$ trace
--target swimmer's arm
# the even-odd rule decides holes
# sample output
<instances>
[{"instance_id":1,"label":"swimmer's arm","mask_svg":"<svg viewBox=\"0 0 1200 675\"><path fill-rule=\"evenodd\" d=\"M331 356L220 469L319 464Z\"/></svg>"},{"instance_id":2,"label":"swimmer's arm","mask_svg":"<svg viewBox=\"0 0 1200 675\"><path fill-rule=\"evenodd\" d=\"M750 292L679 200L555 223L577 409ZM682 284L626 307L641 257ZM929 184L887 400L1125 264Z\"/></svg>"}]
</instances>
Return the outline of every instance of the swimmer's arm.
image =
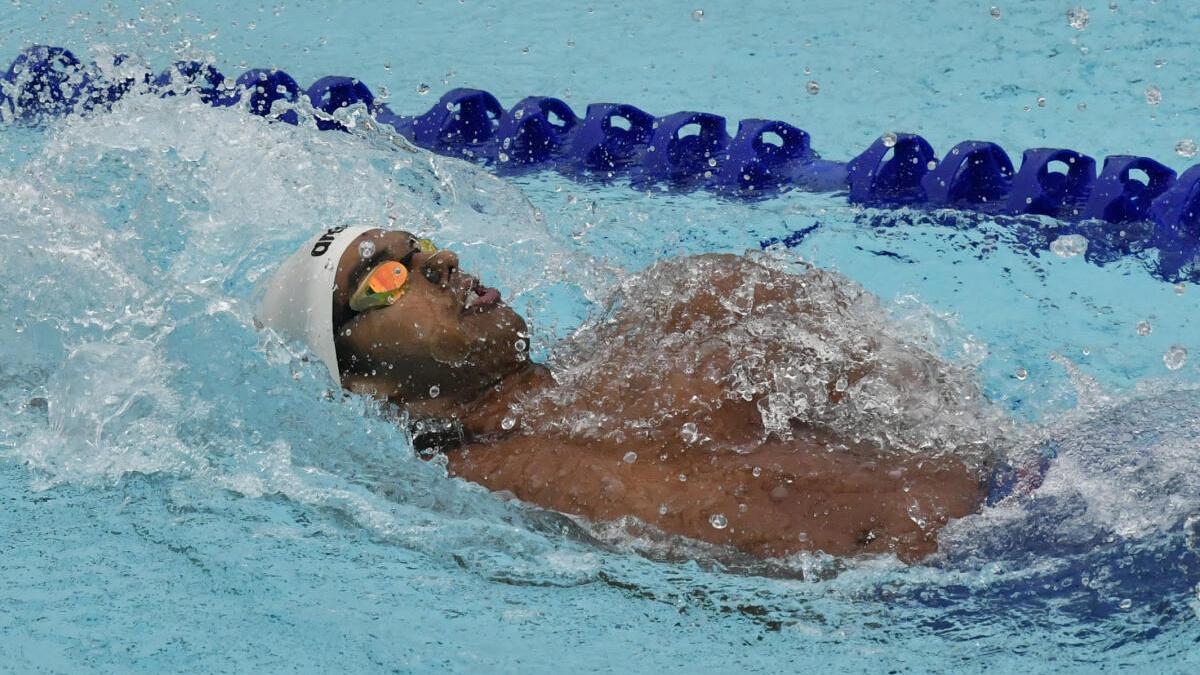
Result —
<instances>
[{"instance_id":1,"label":"swimmer's arm","mask_svg":"<svg viewBox=\"0 0 1200 675\"><path fill-rule=\"evenodd\" d=\"M905 561L919 560L936 550L936 534L947 521L975 511L983 497L979 482L956 460L894 460L870 462L821 450L810 452L781 444L746 455L713 453L661 462L653 449L643 449L632 463L624 460L629 447L607 448L576 442L515 436L448 454L450 473L546 508L604 522L630 515L670 533L734 547L759 556L784 556L798 551L819 550L838 556L893 552Z\"/></svg>"}]
</instances>

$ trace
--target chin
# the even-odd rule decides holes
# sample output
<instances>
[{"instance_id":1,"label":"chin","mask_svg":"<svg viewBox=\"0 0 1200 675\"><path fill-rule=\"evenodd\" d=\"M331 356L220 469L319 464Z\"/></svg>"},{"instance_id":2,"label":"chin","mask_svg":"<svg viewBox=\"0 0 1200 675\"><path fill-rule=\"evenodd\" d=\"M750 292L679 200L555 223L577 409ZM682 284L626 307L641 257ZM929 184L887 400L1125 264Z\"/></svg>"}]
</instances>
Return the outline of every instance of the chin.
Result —
<instances>
[{"instance_id":1,"label":"chin","mask_svg":"<svg viewBox=\"0 0 1200 675\"><path fill-rule=\"evenodd\" d=\"M497 304L484 311L463 316L463 321L472 333L487 340L492 347L478 354L479 360L502 364L502 369L509 370L518 366L525 360L516 358L517 351L515 345L518 340L524 340L527 346L523 353L527 358L528 348L527 324L520 315L507 305Z\"/></svg>"}]
</instances>

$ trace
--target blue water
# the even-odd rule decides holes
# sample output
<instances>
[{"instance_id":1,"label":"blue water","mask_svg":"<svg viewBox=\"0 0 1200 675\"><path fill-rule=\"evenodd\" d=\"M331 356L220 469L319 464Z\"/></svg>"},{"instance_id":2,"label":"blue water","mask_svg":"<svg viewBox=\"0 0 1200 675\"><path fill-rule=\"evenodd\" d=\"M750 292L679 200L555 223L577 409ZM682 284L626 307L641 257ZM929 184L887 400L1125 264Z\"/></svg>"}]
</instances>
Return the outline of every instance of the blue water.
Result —
<instances>
[{"instance_id":1,"label":"blue water","mask_svg":"<svg viewBox=\"0 0 1200 675\"><path fill-rule=\"evenodd\" d=\"M234 109L213 109L190 97L125 99L111 112L0 132L0 397L0 670L15 672L523 672L624 671L697 672L1195 672L1200 666L1200 347L1193 329L1200 289L1153 279L1149 257L1104 264L1023 249L1007 225L967 214L860 211L839 196L793 193L755 204L576 183L550 172L501 181L472 166L405 150L385 137L273 125ZM900 330L977 371L990 400L1032 437L1053 437L1060 454L1037 493L959 521L945 531L940 555L914 568L888 559L837 561L815 555L757 564L683 542L624 536L501 499L414 458L405 436L366 400L333 394L319 364L252 327L254 284L319 225L391 219L454 248L531 318L535 354L543 356L601 306L615 284L659 258L697 252L755 250L762 241L818 226L782 255L837 269L879 295ZM940 150L969 137L998 141L1013 154L1033 145L1072 147L1095 156L1130 151L1185 169L1175 143L1200 134L1191 49L1200 9L1148 0L1091 3L1082 30L1067 22L1071 3L1037 2L966 2L642 2L629 4L428 2L384 9L379 3L21 3L0 9L0 54L6 60L31 43L63 44L85 58L128 52L159 69L178 58L207 58L229 74L254 66L281 66L304 84L324 74L358 75L402 113L421 113L452 86L486 87L508 105L531 93L560 96L580 111L591 101L627 101L658 114L684 109L785 120L807 129L824 157L848 159L885 131L921 132ZM1191 352L1178 370L1163 361L1173 346Z\"/></svg>"}]
</instances>

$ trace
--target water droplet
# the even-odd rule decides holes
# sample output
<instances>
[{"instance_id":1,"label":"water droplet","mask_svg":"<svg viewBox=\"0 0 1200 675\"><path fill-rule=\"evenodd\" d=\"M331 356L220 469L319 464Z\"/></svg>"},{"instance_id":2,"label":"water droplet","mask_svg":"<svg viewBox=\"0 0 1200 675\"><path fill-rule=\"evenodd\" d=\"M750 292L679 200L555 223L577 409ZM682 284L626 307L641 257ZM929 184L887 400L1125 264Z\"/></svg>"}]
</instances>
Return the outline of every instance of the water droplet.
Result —
<instances>
[{"instance_id":1,"label":"water droplet","mask_svg":"<svg viewBox=\"0 0 1200 675\"><path fill-rule=\"evenodd\" d=\"M658 510L659 516L663 516L667 515L668 511L668 507L664 504L660 504Z\"/></svg>"},{"instance_id":2,"label":"water droplet","mask_svg":"<svg viewBox=\"0 0 1200 675\"><path fill-rule=\"evenodd\" d=\"M1163 361L1168 370L1174 371L1178 370L1184 366L1186 362L1188 353L1185 347L1178 345L1172 345L1163 356Z\"/></svg>"},{"instance_id":3,"label":"water droplet","mask_svg":"<svg viewBox=\"0 0 1200 675\"><path fill-rule=\"evenodd\" d=\"M1179 140L1175 146L1175 152L1179 155L1186 158L1191 158L1195 156L1200 149L1192 138Z\"/></svg>"},{"instance_id":4,"label":"water droplet","mask_svg":"<svg viewBox=\"0 0 1200 675\"><path fill-rule=\"evenodd\" d=\"M360 243L358 249L361 258L369 258L375 254L376 246L374 242L370 240L365 240Z\"/></svg>"},{"instance_id":5,"label":"water droplet","mask_svg":"<svg viewBox=\"0 0 1200 675\"><path fill-rule=\"evenodd\" d=\"M18 334L22 334L26 329L26 324L24 320L20 316L14 317L13 323L14 331Z\"/></svg>"},{"instance_id":6,"label":"water droplet","mask_svg":"<svg viewBox=\"0 0 1200 675\"><path fill-rule=\"evenodd\" d=\"M681 438L687 443L695 443L699 438L699 434L697 424L690 422L683 424L680 431Z\"/></svg>"},{"instance_id":7,"label":"water droplet","mask_svg":"<svg viewBox=\"0 0 1200 675\"><path fill-rule=\"evenodd\" d=\"M1039 96L1036 101L1038 107L1043 109L1046 105L1046 98L1043 96Z\"/></svg>"},{"instance_id":8,"label":"water droplet","mask_svg":"<svg viewBox=\"0 0 1200 675\"><path fill-rule=\"evenodd\" d=\"M1087 110L1087 103L1085 102L1081 102L1077 104L1077 109L1082 112Z\"/></svg>"},{"instance_id":9,"label":"water droplet","mask_svg":"<svg viewBox=\"0 0 1200 675\"><path fill-rule=\"evenodd\" d=\"M1123 610L1128 610L1132 607L1133 603L1131 599L1125 598L1127 599L1122 599L1119 603L1119 607Z\"/></svg>"},{"instance_id":10,"label":"water droplet","mask_svg":"<svg viewBox=\"0 0 1200 675\"><path fill-rule=\"evenodd\" d=\"M1051 244L1050 248L1053 253L1063 258L1070 258L1086 253L1088 246L1088 241L1083 235L1064 235L1055 239Z\"/></svg>"},{"instance_id":11,"label":"water droplet","mask_svg":"<svg viewBox=\"0 0 1200 675\"><path fill-rule=\"evenodd\" d=\"M1161 68L1166 64L1166 60L1161 58L1159 58L1155 60L1154 64L1156 68Z\"/></svg>"},{"instance_id":12,"label":"water droplet","mask_svg":"<svg viewBox=\"0 0 1200 675\"><path fill-rule=\"evenodd\" d=\"M1183 295L1186 289L1185 284L1181 282L1174 285L1174 290L1177 295Z\"/></svg>"},{"instance_id":13,"label":"water droplet","mask_svg":"<svg viewBox=\"0 0 1200 675\"><path fill-rule=\"evenodd\" d=\"M527 342L523 339L519 339L514 342L514 347L516 351L521 352L525 351L527 347Z\"/></svg>"},{"instance_id":14,"label":"water droplet","mask_svg":"<svg viewBox=\"0 0 1200 675\"><path fill-rule=\"evenodd\" d=\"M392 63L390 62L385 62L383 65L384 70L387 71L391 71L392 69Z\"/></svg>"},{"instance_id":15,"label":"water droplet","mask_svg":"<svg viewBox=\"0 0 1200 675\"><path fill-rule=\"evenodd\" d=\"M428 94L431 88L428 84L422 83L417 86L416 91L419 95L423 95Z\"/></svg>"},{"instance_id":16,"label":"water droplet","mask_svg":"<svg viewBox=\"0 0 1200 675\"><path fill-rule=\"evenodd\" d=\"M932 171L936 169L938 164L936 160L928 161L926 166L927 170Z\"/></svg>"},{"instance_id":17,"label":"water droplet","mask_svg":"<svg viewBox=\"0 0 1200 675\"><path fill-rule=\"evenodd\" d=\"M627 451L623 457L623 461L627 464L633 464L638 458L637 452L631 451Z\"/></svg>"},{"instance_id":18,"label":"water droplet","mask_svg":"<svg viewBox=\"0 0 1200 675\"><path fill-rule=\"evenodd\" d=\"M814 80L809 80L806 85L806 91L811 95L815 95L819 93L820 89L819 83Z\"/></svg>"},{"instance_id":19,"label":"water droplet","mask_svg":"<svg viewBox=\"0 0 1200 675\"><path fill-rule=\"evenodd\" d=\"M696 9L692 12L691 16L693 20L698 22L703 21L705 14L704 9Z\"/></svg>"},{"instance_id":20,"label":"water droplet","mask_svg":"<svg viewBox=\"0 0 1200 675\"><path fill-rule=\"evenodd\" d=\"M1111 0L1108 4L1109 10L1115 12L1118 10L1118 4L1115 0Z\"/></svg>"},{"instance_id":21,"label":"water droplet","mask_svg":"<svg viewBox=\"0 0 1200 675\"><path fill-rule=\"evenodd\" d=\"M1014 374L1016 378L1020 381L1024 381L1028 378L1028 373L1026 369L1022 367L1018 367Z\"/></svg>"},{"instance_id":22,"label":"water droplet","mask_svg":"<svg viewBox=\"0 0 1200 675\"><path fill-rule=\"evenodd\" d=\"M1145 94L1146 100L1149 105L1156 106L1160 104L1162 100L1162 94L1160 89L1155 85L1151 85L1145 88Z\"/></svg>"},{"instance_id":23,"label":"water droplet","mask_svg":"<svg viewBox=\"0 0 1200 675\"><path fill-rule=\"evenodd\" d=\"M897 137L895 133L890 131L885 133L880 137L885 147L891 148L895 146L897 141Z\"/></svg>"},{"instance_id":24,"label":"water droplet","mask_svg":"<svg viewBox=\"0 0 1200 675\"><path fill-rule=\"evenodd\" d=\"M514 418L510 417L504 417L501 422L501 428L505 430L510 430L515 427L516 422Z\"/></svg>"},{"instance_id":25,"label":"water droplet","mask_svg":"<svg viewBox=\"0 0 1200 675\"><path fill-rule=\"evenodd\" d=\"M440 394L440 388L438 385L434 385L429 388L429 396L432 398L437 398Z\"/></svg>"},{"instance_id":26,"label":"water droplet","mask_svg":"<svg viewBox=\"0 0 1200 675\"><path fill-rule=\"evenodd\" d=\"M1000 8L996 6L991 6L990 10L990 14L993 19L997 20L1001 19L1002 15Z\"/></svg>"},{"instance_id":27,"label":"water droplet","mask_svg":"<svg viewBox=\"0 0 1200 675\"><path fill-rule=\"evenodd\" d=\"M710 516L709 521L710 525L715 529L722 530L726 528L728 524L726 517L722 514L717 513Z\"/></svg>"},{"instance_id":28,"label":"water droplet","mask_svg":"<svg viewBox=\"0 0 1200 675\"><path fill-rule=\"evenodd\" d=\"M506 162L509 160L509 156L505 153L502 152L498 154L498 158L500 162Z\"/></svg>"},{"instance_id":29,"label":"water droplet","mask_svg":"<svg viewBox=\"0 0 1200 675\"><path fill-rule=\"evenodd\" d=\"M738 509L739 513L746 513L748 509L748 508L747 504L743 503L738 504Z\"/></svg>"},{"instance_id":30,"label":"water droplet","mask_svg":"<svg viewBox=\"0 0 1200 675\"><path fill-rule=\"evenodd\" d=\"M567 39L566 46L569 48L573 48L577 45L576 44L575 40L571 39Z\"/></svg>"},{"instance_id":31,"label":"water droplet","mask_svg":"<svg viewBox=\"0 0 1200 675\"><path fill-rule=\"evenodd\" d=\"M681 482L686 482L687 478L686 474L682 473L681 472L678 476L678 480Z\"/></svg>"},{"instance_id":32,"label":"water droplet","mask_svg":"<svg viewBox=\"0 0 1200 675\"><path fill-rule=\"evenodd\" d=\"M834 383L834 387L835 391L839 392L844 392L848 386L848 382L847 378L843 375Z\"/></svg>"},{"instance_id":33,"label":"water droplet","mask_svg":"<svg viewBox=\"0 0 1200 675\"><path fill-rule=\"evenodd\" d=\"M755 466L752 470L752 475L757 478L761 476L762 472L762 468L758 466Z\"/></svg>"},{"instance_id":34,"label":"water droplet","mask_svg":"<svg viewBox=\"0 0 1200 675\"><path fill-rule=\"evenodd\" d=\"M1149 321L1145 320L1142 320L1136 323L1135 330L1137 335L1142 336L1149 336L1152 332L1152 327Z\"/></svg>"},{"instance_id":35,"label":"water droplet","mask_svg":"<svg viewBox=\"0 0 1200 675\"><path fill-rule=\"evenodd\" d=\"M717 162L716 158L710 158L706 161L710 167L716 167L717 163Z\"/></svg>"},{"instance_id":36,"label":"water droplet","mask_svg":"<svg viewBox=\"0 0 1200 675\"><path fill-rule=\"evenodd\" d=\"M1077 30L1082 31L1087 28L1089 21L1089 16L1087 10L1081 6L1077 6L1068 10L1067 15L1068 24L1073 28Z\"/></svg>"}]
</instances>

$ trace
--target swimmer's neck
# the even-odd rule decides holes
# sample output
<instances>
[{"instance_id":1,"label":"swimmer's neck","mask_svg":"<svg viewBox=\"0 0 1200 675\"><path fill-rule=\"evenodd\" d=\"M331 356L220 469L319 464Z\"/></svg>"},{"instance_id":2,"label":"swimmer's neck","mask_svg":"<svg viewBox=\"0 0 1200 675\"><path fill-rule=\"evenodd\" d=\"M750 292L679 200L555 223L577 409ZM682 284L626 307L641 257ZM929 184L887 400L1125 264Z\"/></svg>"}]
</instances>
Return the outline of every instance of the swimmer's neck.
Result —
<instances>
[{"instance_id":1,"label":"swimmer's neck","mask_svg":"<svg viewBox=\"0 0 1200 675\"><path fill-rule=\"evenodd\" d=\"M510 414L510 407L522 398L555 385L551 371L546 366L529 361L511 373L481 389L464 393L456 397L446 397L408 401L397 401L413 420L427 419L442 420L452 420L460 424L469 441L504 433L503 419Z\"/></svg>"}]
</instances>

